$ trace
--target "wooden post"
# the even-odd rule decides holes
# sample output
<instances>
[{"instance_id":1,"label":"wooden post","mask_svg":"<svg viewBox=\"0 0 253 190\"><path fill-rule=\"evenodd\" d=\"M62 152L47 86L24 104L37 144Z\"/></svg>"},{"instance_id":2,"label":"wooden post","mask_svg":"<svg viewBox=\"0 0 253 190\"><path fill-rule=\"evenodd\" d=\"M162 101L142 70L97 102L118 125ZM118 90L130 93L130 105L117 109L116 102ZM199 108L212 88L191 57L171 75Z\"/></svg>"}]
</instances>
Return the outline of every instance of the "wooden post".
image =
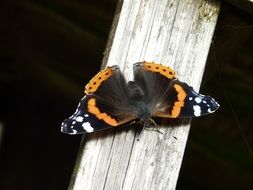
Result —
<instances>
[{"instance_id":1,"label":"wooden post","mask_svg":"<svg viewBox=\"0 0 253 190\"><path fill-rule=\"evenodd\" d=\"M169 66L175 70L179 79L188 83L193 86L197 91L199 88L218 14L219 10L219 2L214 0L120 0L116 12L105 54L103 62L103 66L108 65L119 65L128 79L132 79L132 64L139 61L152 61ZM142 189L147 190L164 189L168 190L175 189L178 176L189 131L190 124L189 120L179 121L168 124L160 129L164 134L160 134L156 132L144 130L138 141L136 135L136 128L118 129L110 131L104 131L86 136L83 139L70 185L68 190L122 190L137 190Z\"/></svg>"}]
</instances>

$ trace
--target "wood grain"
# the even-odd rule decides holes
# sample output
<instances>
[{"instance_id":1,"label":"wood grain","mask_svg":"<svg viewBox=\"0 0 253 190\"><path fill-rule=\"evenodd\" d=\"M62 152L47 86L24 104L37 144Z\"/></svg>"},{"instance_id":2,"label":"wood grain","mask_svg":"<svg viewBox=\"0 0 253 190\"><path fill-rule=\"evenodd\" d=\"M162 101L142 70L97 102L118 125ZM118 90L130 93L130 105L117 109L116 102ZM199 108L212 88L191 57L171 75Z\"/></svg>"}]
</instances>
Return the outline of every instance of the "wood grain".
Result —
<instances>
[{"instance_id":1,"label":"wood grain","mask_svg":"<svg viewBox=\"0 0 253 190\"><path fill-rule=\"evenodd\" d=\"M214 0L121 0L116 11L103 62L103 66L118 64L123 71L127 79L132 79L132 67L133 63L144 60L157 62L169 66L175 70L179 79L188 83L193 86L196 90L199 89L209 49L219 10L219 2ZM152 131L145 130L138 136L139 129L135 126L106 131L99 133L89 135L84 137L82 142L69 188L71 190L103 190L118 190L122 189L127 190L131 189L136 190L141 189L148 190L175 189L178 176L190 127L190 120L173 120L160 127L162 134Z\"/></svg>"}]
</instances>

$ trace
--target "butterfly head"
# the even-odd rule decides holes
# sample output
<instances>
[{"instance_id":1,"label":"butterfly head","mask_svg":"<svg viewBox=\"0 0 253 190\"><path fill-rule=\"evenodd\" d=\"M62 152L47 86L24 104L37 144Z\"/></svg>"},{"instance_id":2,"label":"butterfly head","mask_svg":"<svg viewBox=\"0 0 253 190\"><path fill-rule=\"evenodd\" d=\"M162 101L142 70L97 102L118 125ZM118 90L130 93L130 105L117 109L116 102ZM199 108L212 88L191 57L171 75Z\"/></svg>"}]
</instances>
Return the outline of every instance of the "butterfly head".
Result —
<instances>
[{"instance_id":1,"label":"butterfly head","mask_svg":"<svg viewBox=\"0 0 253 190\"><path fill-rule=\"evenodd\" d=\"M140 122L143 126L143 129L148 130L156 131L157 132L161 134L162 134L164 133L159 130L159 125L157 125L155 121L150 117L145 117L147 118L142 118L141 117Z\"/></svg>"},{"instance_id":2,"label":"butterfly head","mask_svg":"<svg viewBox=\"0 0 253 190\"><path fill-rule=\"evenodd\" d=\"M149 117L144 117L140 119L140 123L142 124L144 128L152 128L157 126L157 125L153 119Z\"/></svg>"}]
</instances>

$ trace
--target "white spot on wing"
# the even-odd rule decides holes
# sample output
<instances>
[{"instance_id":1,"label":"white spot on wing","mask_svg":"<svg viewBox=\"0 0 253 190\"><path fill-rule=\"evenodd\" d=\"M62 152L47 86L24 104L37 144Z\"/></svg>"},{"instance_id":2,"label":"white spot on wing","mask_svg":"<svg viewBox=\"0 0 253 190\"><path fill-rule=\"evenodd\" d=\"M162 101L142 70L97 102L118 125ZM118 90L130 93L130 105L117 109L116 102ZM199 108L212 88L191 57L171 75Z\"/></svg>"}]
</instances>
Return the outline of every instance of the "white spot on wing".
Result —
<instances>
[{"instance_id":1,"label":"white spot on wing","mask_svg":"<svg viewBox=\"0 0 253 190\"><path fill-rule=\"evenodd\" d=\"M202 98L197 97L196 96L195 101L198 105L202 100L200 99Z\"/></svg>"},{"instance_id":2,"label":"white spot on wing","mask_svg":"<svg viewBox=\"0 0 253 190\"><path fill-rule=\"evenodd\" d=\"M87 114L84 115L85 117L89 117L89 115Z\"/></svg>"},{"instance_id":3,"label":"white spot on wing","mask_svg":"<svg viewBox=\"0 0 253 190\"><path fill-rule=\"evenodd\" d=\"M82 124L83 129L89 133L93 132L94 130L94 128L92 128L89 122L86 122Z\"/></svg>"},{"instance_id":4,"label":"white spot on wing","mask_svg":"<svg viewBox=\"0 0 253 190\"><path fill-rule=\"evenodd\" d=\"M204 99L203 103L206 104L207 103Z\"/></svg>"},{"instance_id":5,"label":"white spot on wing","mask_svg":"<svg viewBox=\"0 0 253 190\"><path fill-rule=\"evenodd\" d=\"M83 117L82 116L78 116L76 119L77 122L82 122L83 121Z\"/></svg>"},{"instance_id":6,"label":"white spot on wing","mask_svg":"<svg viewBox=\"0 0 253 190\"><path fill-rule=\"evenodd\" d=\"M200 116L201 114L201 110L200 106L196 105L193 106L194 112L195 117L196 116Z\"/></svg>"},{"instance_id":7,"label":"white spot on wing","mask_svg":"<svg viewBox=\"0 0 253 190\"><path fill-rule=\"evenodd\" d=\"M77 108L75 112L73 115L77 114L79 110ZM73 116L72 115L72 117L73 117Z\"/></svg>"},{"instance_id":8,"label":"white spot on wing","mask_svg":"<svg viewBox=\"0 0 253 190\"><path fill-rule=\"evenodd\" d=\"M193 98L191 97L189 97L190 102Z\"/></svg>"}]
</instances>

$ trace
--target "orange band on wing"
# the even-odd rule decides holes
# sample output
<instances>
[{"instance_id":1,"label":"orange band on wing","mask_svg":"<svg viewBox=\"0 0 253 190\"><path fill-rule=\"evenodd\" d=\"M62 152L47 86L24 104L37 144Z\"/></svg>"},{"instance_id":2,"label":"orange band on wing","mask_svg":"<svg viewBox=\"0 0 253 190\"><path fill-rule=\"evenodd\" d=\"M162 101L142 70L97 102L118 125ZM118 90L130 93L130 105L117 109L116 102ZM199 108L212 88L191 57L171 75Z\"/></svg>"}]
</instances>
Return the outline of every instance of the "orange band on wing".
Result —
<instances>
[{"instance_id":1,"label":"orange band on wing","mask_svg":"<svg viewBox=\"0 0 253 190\"><path fill-rule=\"evenodd\" d=\"M101 120L101 119L105 121L108 124L112 126L117 126L118 124L118 122L113 118L106 113L104 113L100 112L100 111L96 105L96 101L95 98L92 98L88 100L88 112L92 113L93 114L99 119Z\"/></svg>"},{"instance_id":2,"label":"orange band on wing","mask_svg":"<svg viewBox=\"0 0 253 190\"><path fill-rule=\"evenodd\" d=\"M176 84L175 83L174 87L177 93L178 93L177 96L177 100L174 104L172 108L171 114L174 118L179 116L181 109L184 105L184 101L186 97L186 93L182 87L180 85Z\"/></svg>"},{"instance_id":3,"label":"orange band on wing","mask_svg":"<svg viewBox=\"0 0 253 190\"><path fill-rule=\"evenodd\" d=\"M153 72L157 72L166 77L170 79L172 79L176 78L175 73L171 68L164 66L160 64L152 63L148 62L144 62L143 65L144 70L152 71Z\"/></svg>"},{"instance_id":4,"label":"orange band on wing","mask_svg":"<svg viewBox=\"0 0 253 190\"><path fill-rule=\"evenodd\" d=\"M85 86L85 93L87 94L95 92L103 81L104 81L110 77L111 77L113 72L112 71L112 67L107 67L107 68L100 72L91 79L89 83Z\"/></svg>"}]
</instances>

